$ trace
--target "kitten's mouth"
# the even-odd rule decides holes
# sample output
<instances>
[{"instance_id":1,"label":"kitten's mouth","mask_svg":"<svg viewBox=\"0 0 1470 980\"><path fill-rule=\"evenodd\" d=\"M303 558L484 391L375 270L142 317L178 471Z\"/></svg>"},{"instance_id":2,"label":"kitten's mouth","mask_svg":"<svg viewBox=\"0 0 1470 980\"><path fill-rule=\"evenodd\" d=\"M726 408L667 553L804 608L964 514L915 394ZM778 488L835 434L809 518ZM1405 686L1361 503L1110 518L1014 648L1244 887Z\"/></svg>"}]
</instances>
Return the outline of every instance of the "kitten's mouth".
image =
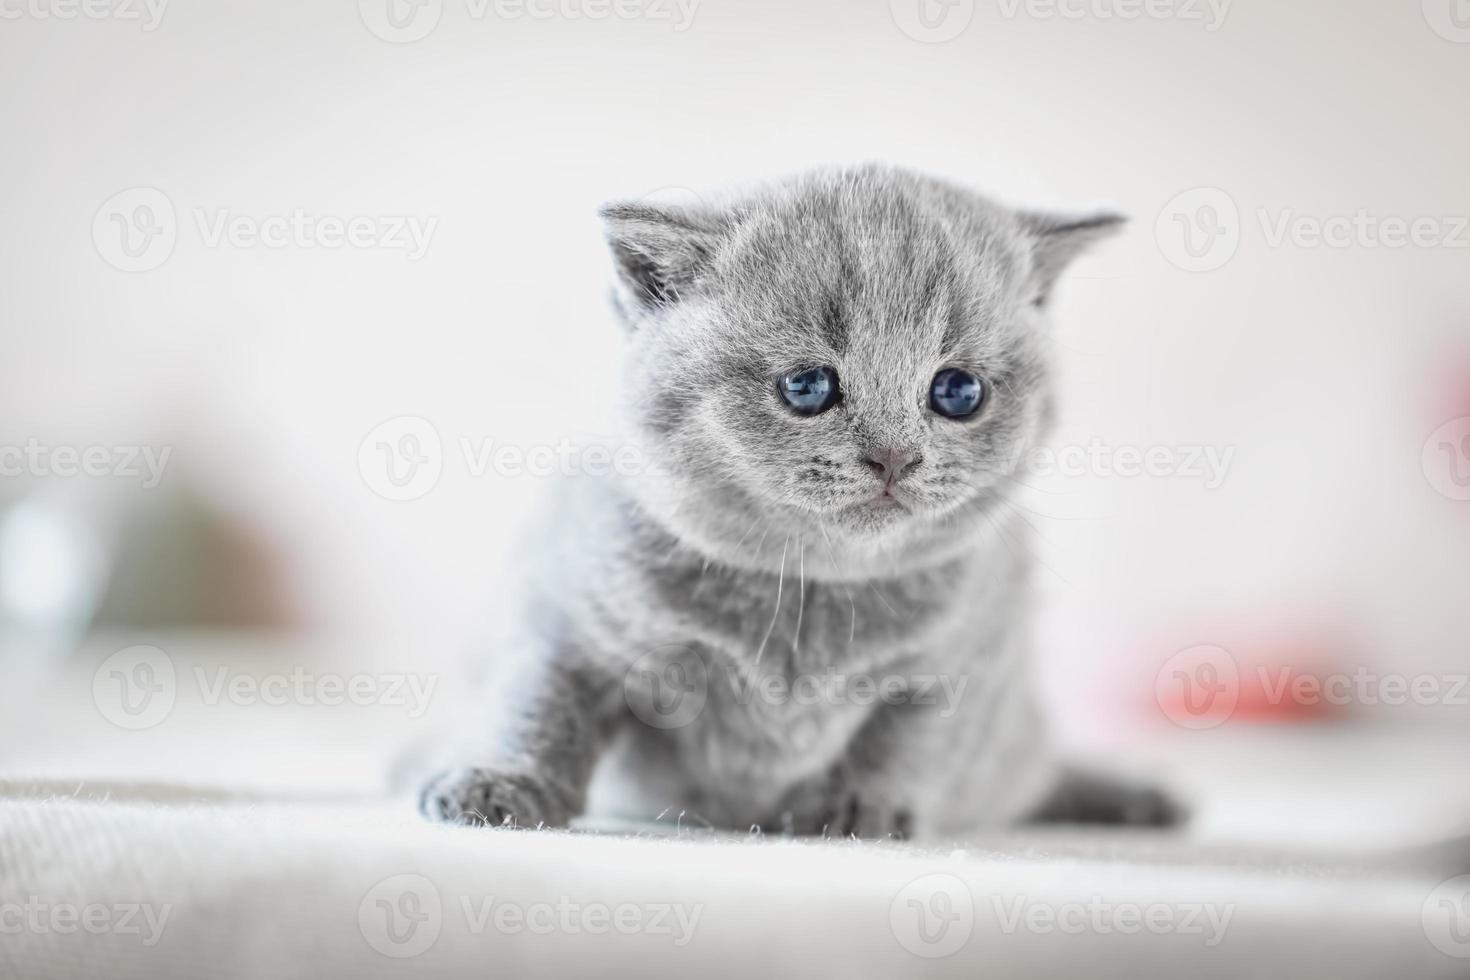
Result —
<instances>
[{"instance_id":1,"label":"kitten's mouth","mask_svg":"<svg viewBox=\"0 0 1470 980\"><path fill-rule=\"evenodd\" d=\"M859 514L873 514L896 515L906 513L910 510L910 503L890 485L879 492L849 506L849 510Z\"/></svg>"},{"instance_id":2,"label":"kitten's mouth","mask_svg":"<svg viewBox=\"0 0 1470 980\"><path fill-rule=\"evenodd\" d=\"M906 509L906 504L893 493L893 489L890 486L866 501L867 506L877 509L888 509L893 508Z\"/></svg>"}]
</instances>

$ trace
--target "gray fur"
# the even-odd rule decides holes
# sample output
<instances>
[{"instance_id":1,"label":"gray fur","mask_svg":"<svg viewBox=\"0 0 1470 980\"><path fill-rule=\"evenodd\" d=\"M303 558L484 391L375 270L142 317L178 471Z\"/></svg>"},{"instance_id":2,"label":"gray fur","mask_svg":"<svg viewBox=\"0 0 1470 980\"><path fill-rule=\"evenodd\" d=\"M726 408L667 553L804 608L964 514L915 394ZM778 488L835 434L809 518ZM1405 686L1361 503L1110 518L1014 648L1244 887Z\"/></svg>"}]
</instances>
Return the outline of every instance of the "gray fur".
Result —
<instances>
[{"instance_id":1,"label":"gray fur","mask_svg":"<svg viewBox=\"0 0 1470 980\"><path fill-rule=\"evenodd\" d=\"M1108 214L1073 220L1011 211L966 190L901 170L874 167L815 172L698 210L615 204L603 212L616 270L616 308L628 334L620 424L648 466L638 478L566 481L529 549L525 599L495 648L486 699L449 750L446 767L422 787L421 809L434 820L561 826L586 809L588 786L599 763L615 768L637 811L651 816L671 807L718 826L783 832L907 836L1036 818L1161 823L1174 814L1165 797L1100 779L1068 777L1049 753L1029 679L1031 589L1026 524L1012 502L1018 458L1043 435L1050 415L1047 298L1069 261L1121 220ZM816 364L836 367L844 400L816 417L796 417L775 392L780 374ZM988 382L989 402L975 420L939 418L926 403L930 380L943 367L966 367ZM902 507L873 505L882 486L864 456L898 448L918 459L896 486ZM684 691L689 718L668 709L669 684ZM806 683L802 699L770 685ZM869 699L862 677L888 694ZM814 677L836 692L815 698Z\"/></svg>"}]
</instances>

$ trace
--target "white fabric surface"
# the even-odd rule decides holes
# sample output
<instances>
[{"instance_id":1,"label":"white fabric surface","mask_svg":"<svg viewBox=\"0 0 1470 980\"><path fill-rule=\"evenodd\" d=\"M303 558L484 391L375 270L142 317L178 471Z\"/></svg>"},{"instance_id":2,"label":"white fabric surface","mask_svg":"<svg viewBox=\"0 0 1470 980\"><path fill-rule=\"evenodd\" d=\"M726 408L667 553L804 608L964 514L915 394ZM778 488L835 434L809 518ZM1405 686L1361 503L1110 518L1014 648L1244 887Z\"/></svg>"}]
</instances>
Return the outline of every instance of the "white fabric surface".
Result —
<instances>
[{"instance_id":1,"label":"white fabric surface","mask_svg":"<svg viewBox=\"0 0 1470 980\"><path fill-rule=\"evenodd\" d=\"M1080 837L1077 834L1004 839L960 848L722 838L687 831L672 834L490 832L421 824L406 807L383 801L291 801L159 785L0 784L0 977L212 980L241 977L1463 977L1468 966L1431 946L1421 926L1422 905L1438 878L1384 867L1294 863L1279 856L1200 846L1147 834ZM1178 929L1129 935L1110 927L1079 932L1006 923L1019 907L1031 916L1090 903L1105 909L1172 907ZM122 926L122 908L145 904L162 928L150 932L146 914L130 922L140 931L58 929L48 912L15 931L16 907L107 906L109 921ZM651 927L656 905L680 906L693 930L681 930L673 912L654 931L594 935L582 912L627 904ZM1218 942L1183 931L1182 913L1196 904L1230 911ZM920 937L911 898L951 917L949 933L931 947ZM542 934L508 919L497 928L494 909L509 904L543 930L558 901L576 910L568 928L559 918ZM395 919L403 943L395 946L382 902L420 918L411 934L406 917Z\"/></svg>"}]
</instances>

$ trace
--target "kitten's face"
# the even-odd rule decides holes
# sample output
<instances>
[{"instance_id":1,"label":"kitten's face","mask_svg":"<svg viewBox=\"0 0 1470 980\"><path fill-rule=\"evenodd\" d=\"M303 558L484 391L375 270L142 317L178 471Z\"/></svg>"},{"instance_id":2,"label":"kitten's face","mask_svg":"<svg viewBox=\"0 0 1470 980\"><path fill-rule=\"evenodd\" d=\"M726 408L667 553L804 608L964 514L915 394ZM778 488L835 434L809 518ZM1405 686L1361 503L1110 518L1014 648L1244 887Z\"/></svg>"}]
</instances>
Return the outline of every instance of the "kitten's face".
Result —
<instances>
[{"instance_id":1,"label":"kitten's face","mask_svg":"<svg viewBox=\"0 0 1470 980\"><path fill-rule=\"evenodd\" d=\"M673 475L660 494L644 494L676 530L722 552L734 546L731 535L808 533L830 545L889 547L963 530L984 517L985 500L1005 492L1020 454L1037 438L1048 414L1042 302L1055 274L1040 225L940 183L887 170L810 177L717 212L671 214L632 207L607 212L624 277L623 308L634 331L629 393L642 436Z\"/></svg>"}]
</instances>

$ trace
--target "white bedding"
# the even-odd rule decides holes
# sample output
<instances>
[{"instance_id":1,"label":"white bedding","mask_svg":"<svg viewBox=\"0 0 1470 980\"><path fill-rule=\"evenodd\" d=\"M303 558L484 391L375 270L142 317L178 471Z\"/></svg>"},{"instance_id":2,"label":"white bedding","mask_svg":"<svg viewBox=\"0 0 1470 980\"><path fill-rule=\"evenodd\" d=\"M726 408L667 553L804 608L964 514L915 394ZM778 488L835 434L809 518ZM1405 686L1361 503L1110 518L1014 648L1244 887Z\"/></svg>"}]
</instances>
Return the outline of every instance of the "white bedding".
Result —
<instances>
[{"instance_id":1,"label":"white bedding","mask_svg":"<svg viewBox=\"0 0 1470 980\"><path fill-rule=\"evenodd\" d=\"M8 978L461 977L1053 977L1332 977L1336 980L1465 976L1467 961L1447 956L1427 941L1420 914L1436 879L1430 874L1290 861L1277 854L1207 849L1159 837L1058 835L977 842L961 849L725 838L679 829L661 834L499 832L426 826L394 802L270 800L169 786L9 784L0 788L1 975Z\"/></svg>"}]
</instances>

